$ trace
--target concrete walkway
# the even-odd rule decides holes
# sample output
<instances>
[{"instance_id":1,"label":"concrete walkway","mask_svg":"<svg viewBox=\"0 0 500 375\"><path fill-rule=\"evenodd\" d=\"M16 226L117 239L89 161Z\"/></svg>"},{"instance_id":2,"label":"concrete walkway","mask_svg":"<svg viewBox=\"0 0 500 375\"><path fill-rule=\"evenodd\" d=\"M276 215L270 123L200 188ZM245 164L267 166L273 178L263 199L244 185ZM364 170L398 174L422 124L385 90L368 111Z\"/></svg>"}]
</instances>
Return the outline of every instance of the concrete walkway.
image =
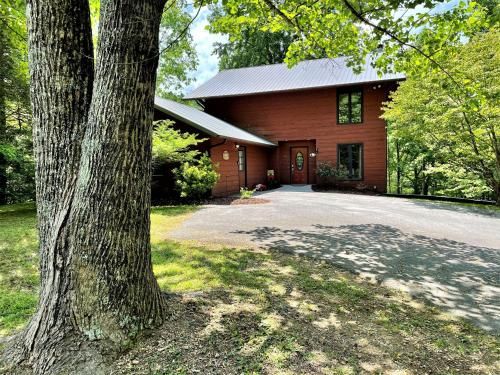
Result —
<instances>
[{"instance_id":1,"label":"concrete walkway","mask_svg":"<svg viewBox=\"0 0 500 375\"><path fill-rule=\"evenodd\" d=\"M264 247L326 259L343 268L377 280L388 286L405 290L414 295L418 295L456 315L469 319L484 329L500 333L500 212L446 203L350 194L312 192L309 186L286 186L276 190L260 194L261 198L269 199L271 203L258 205L232 206L206 206L197 212L178 229L170 234L171 238L215 242L229 245Z\"/></svg>"}]
</instances>

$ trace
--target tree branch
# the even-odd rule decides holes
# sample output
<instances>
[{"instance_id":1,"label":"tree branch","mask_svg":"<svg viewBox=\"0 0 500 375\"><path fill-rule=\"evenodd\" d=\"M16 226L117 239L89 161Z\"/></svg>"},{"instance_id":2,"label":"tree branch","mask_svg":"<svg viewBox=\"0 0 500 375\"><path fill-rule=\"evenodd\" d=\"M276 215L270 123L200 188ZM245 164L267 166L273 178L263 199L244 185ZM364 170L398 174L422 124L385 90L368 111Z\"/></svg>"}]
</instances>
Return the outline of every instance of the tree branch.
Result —
<instances>
[{"instance_id":1,"label":"tree branch","mask_svg":"<svg viewBox=\"0 0 500 375\"><path fill-rule=\"evenodd\" d=\"M426 53L421 49L414 45L405 41L400 38L395 34L389 30L379 25L372 22L366 18L363 14L356 10L352 4L346 0L342 0L347 9L359 20L369 26L388 36L403 46L406 46L414 50L426 58L436 66L456 85L460 87L460 85L446 69L430 55Z\"/></svg>"},{"instance_id":2,"label":"tree branch","mask_svg":"<svg viewBox=\"0 0 500 375\"><path fill-rule=\"evenodd\" d=\"M298 24L299 23L294 23L292 19L290 18L274 4L272 0L264 0L264 1L268 6L271 10L278 14L285 22L302 32L302 30Z\"/></svg>"}]
</instances>

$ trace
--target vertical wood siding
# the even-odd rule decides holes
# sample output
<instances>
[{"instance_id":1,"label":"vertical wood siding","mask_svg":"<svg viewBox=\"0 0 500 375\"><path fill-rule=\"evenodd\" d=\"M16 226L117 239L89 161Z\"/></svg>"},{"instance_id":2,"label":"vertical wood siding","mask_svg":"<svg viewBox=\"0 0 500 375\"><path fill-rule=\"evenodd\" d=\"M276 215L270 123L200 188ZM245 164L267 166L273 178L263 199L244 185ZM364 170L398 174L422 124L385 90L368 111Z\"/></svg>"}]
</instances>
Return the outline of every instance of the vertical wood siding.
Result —
<instances>
[{"instance_id":1,"label":"vertical wood siding","mask_svg":"<svg viewBox=\"0 0 500 375\"><path fill-rule=\"evenodd\" d=\"M249 188L254 188L258 183L267 184L267 170L270 169L270 157L273 150L269 148L252 145L247 145L247 184Z\"/></svg>"},{"instance_id":2,"label":"vertical wood siding","mask_svg":"<svg viewBox=\"0 0 500 375\"><path fill-rule=\"evenodd\" d=\"M240 188L245 183L244 178L239 176L238 165L238 154L236 146L237 142L227 140L224 144L212 147L210 153L212 161L217 165L217 169L220 175L220 179L211 193L215 196L223 196L238 193ZM246 147L247 163L247 186L251 188L260 183L266 183L268 164L271 149L254 145L238 143ZM211 140L212 146L220 143L224 140L214 136ZM224 151L228 151L229 155L229 160L224 160L223 155Z\"/></svg>"},{"instance_id":3,"label":"vertical wood siding","mask_svg":"<svg viewBox=\"0 0 500 375\"><path fill-rule=\"evenodd\" d=\"M363 86L363 124L338 125L336 113L336 89L334 88L222 98L208 99L206 105L206 112L275 142L280 142L280 147L271 154L269 167L276 169L282 183L289 183L289 154L283 149L290 146L286 142L293 141L293 145L304 144L314 145L320 151L315 159L310 158L310 182L314 182L314 170L318 162L324 161L337 162L337 144L362 143L364 148L364 183L380 191L386 191L386 132L385 121L380 119L382 102L386 100L389 90L394 89L394 84L372 84ZM248 157L248 165L252 166L253 158Z\"/></svg>"},{"instance_id":4,"label":"vertical wood siding","mask_svg":"<svg viewBox=\"0 0 500 375\"><path fill-rule=\"evenodd\" d=\"M210 155L213 163L216 164L217 170L220 175L220 179L212 191L213 196L224 196L239 192L239 188L238 155L235 142L228 141L225 143L211 148ZM215 145L224 140L215 137L211 139L212 145ZM224 161L223 157L224 150L229 152L229 159Z\"/></svg>"}]
</instances>

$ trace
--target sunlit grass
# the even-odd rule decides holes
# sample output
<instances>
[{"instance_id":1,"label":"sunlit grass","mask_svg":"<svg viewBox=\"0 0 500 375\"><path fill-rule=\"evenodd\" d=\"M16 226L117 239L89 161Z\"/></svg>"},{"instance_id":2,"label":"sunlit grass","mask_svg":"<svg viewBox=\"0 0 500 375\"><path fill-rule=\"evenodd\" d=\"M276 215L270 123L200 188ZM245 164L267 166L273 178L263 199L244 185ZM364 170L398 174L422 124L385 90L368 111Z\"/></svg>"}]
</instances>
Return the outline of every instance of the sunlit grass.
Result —
<instances>
[{"instance_id":1,"label":"sunlit grass","mask_svg":"<svg viewBox=\"0 0 500 375\"><path fill-rule=\"evenodd\" d=\"M153 268L160 286L164 291L192 299L198 307L188 311L192 316L181 315L176 322L170 321L168 331L175 330L175 335L166 335L172 339L183 338L159 354L156 340L151 351L158 357L143 357L148 366L155 362L166 373L189 373L198 360L202 367L217 352L235 373L267 373L271 374L314 373L349 374L365 371L383 373L390 369L411 373L435 372L440 373L467 373L472 362L483 372L496 373L499 342L497 338L458 319L447 318L440 310L379 286L370 284L337 269L329 263L276 252L238 249L215 245L201 245L193 242L168 240L168 233L201 208L193 206L154 207L151 216L151 236ZM0 336L10 334L27 322L36 305L38 280L35 209L32 205L0 206Z\"/></svg>"},{"instance_id":2,"label":"sunlit grass","mask_svg":"<svg viewBox=\"0 0 500 375\"><path fill-rule=\"evenodd\" d=\"M37 234L36 228L35 209L33 204L0 206L0 330L0 336L7 334L12 330L22 327L34 311L37 299L38 275Z\"/></svg>"}]
</instances>

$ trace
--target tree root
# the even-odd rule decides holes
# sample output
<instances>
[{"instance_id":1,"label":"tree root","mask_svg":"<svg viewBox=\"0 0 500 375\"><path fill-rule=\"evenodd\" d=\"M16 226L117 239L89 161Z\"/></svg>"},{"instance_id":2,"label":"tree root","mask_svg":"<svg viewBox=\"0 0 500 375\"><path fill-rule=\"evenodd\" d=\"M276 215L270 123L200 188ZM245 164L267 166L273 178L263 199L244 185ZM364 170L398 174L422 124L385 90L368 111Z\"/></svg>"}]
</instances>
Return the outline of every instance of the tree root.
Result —
<instances>
[{"instance_id":1,"label":"tree root","mask_svg":"<svg viewBox=\"0 0 500 375\"><path fill-rule=\"evenodd\" d=\"M23 340L23 332L15 336L10 337L5 343L5 350L1 353L0 362L0 374L25 375L38 375L53 374L64 375L68 374L91 375L99 375L108 373L108 364L114 360L121 350L115 346L111 347L106 341L91 341L87 339L82 335L72 333L65 336L63 340L49 343L49 348L45 348L41 351L34 350L28 354L22 344Z\"/></svg>"}]
</instances>

